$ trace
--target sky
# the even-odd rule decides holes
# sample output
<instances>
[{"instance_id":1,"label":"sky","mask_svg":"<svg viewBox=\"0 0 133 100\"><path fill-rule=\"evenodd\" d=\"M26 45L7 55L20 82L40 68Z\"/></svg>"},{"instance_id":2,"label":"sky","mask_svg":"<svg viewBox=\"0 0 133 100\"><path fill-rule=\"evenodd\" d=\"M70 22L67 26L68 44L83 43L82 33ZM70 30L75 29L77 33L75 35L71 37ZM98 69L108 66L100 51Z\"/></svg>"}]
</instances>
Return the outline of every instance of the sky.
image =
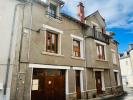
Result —
<instances>
[{"instance_id":1,"label":"sky","mask_svg":"<svg viewBox=\"0 0 133 100\"><path fill-rule=\"evenodd\" d=\"M79 1L82 1L84 3L85 9L85 14L86 16L98 10L103 17L106 21L106 27L107 31L115 32L115 34L114 39L118 41L119 43L119 47L118 49L120 53L124 52L124 51L128 50L128 45L129 43L133 43L133 1L131 0L62 0L66 2L65 3L64 8L63 6L62 11L66 13L71 15L72 16L77 16L77 6Z\"/></svg>"}]
</instances>

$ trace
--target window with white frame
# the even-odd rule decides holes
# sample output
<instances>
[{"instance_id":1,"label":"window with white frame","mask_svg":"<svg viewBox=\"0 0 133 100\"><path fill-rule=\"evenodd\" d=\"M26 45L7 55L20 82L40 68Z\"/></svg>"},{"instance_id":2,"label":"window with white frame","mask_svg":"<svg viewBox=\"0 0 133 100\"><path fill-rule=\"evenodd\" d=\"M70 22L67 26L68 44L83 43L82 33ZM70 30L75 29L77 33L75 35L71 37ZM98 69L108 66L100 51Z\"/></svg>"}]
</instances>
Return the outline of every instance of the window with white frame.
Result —
<instances>
[{"instance_id":1,"label":"window with white frame","mask_svg":"<svg viewBox=\"0 0 133 100\"><path fill-rule=\"evenodd\" d=\"M45 32L45 46L44 51L50 53L61 54L61 34L64 32L60 30L47 25L43 25L43 27L44 27L46 31Z\"/></svg>"},{"instance_id":2,"label":"window with white frame","mask_svg":"<svg viewBox=\"0 0 133 100\"><path fill-rule=\"evenodd\" d=\"M113 50L112 54L112 58L113 64L117 64L116 58L116 54Z\"/></svg>"},{"instance_id":3,"label":"window with white frame","mask_svg":"<svg viewBox=\"0 0 133 100\"><path fill-rule=\"evenodd\" d=\"M83 42L83 38L81 37L76 36L72 35L71 34L72 38L72 55L73 57L77 57L84 58L84 54L83 49L84 51L83 46L84 48L83 44L84 46Z\"/></svg>"},{"instance_id":4,"label":"window with white frame","mask_svg":"<svg viewBox=\"0 0 133 100\"><path fill-rule=\"evenodd\" d=\"M58 53L58 34L54 33L55 32L46 31L46 52L57 53Z\"/></svg>"},{"instance_id":5,"label":"window with white frame","mask_svg":"<svg viewBox=\"0 0 133 100\"><path fill-rule=\"evenodd\" d=\"M78 57L80 57L81 53L80 55L80 41L75 39L73 39L73 56Z\"/></svg>"},{"instance_id":6,"label":"window with white frame","mask_svg":"<svg viewBox=\"0 0 133 100\"><path fill-rule=\"evenodd\" d=\"M97 59L101 60L105 60L105 45L98 43L96 43L97 55Z\"/></svg>"},{"instance_id":7,"label":"window with white frame","mask_svg":"<svg viewBox=\"0 0 133 100\"><path fill-rule=\"evenodd\" d=\"M51 3L50 2L49 13L50 11L50 16L56 18L57 12L57 6Z\"/></svg>"}]
</instances>

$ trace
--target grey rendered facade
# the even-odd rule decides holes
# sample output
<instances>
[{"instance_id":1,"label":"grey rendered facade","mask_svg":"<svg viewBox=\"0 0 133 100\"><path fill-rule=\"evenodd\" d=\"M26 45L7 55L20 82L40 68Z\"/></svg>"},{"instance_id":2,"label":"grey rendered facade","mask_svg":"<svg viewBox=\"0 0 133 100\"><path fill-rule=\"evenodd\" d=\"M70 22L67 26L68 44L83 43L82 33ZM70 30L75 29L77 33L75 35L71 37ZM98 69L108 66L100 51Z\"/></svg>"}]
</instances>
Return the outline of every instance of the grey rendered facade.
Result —
<instances>
[{"instance_id":1,"label":"grey rendered facade","mask_svg":"<svg viewBox=\"0 0 133 100\"><path fill-rule=\"evenodd\" d=\"M99 27L97 31L101 31L101 28L106 26L99 13L100 12L95 12L90 16L86 17L86 23L82 22L63 13L58 13L58 16L62 17L62 20L55 18L51 17L50 15L45 13L49 10L49 6L47 4L39 3L34 1L34 2L18 6L17 16L18 16L16 21L17 27L15 31L18 35L15 56L15 64L13 67L12 79L11 90L10 100L31 100L33 80L32 80L35 69L49 69L51 70L56 69L61 70L65 70L65 98L68 100L75 99L77 98L76 87L76 70L80 71L80 86L81 98L92 98L98 96L97 91L95 75L95 72L100 72L101 76L102 88L102 94L106 94L106 95L114 93L122 93L122 83L121 83L119 63L117 53L117 43L108 35L105 36L109 39L107 41L95 38L92 36L93 32L89 29L93 29L91 28L92 22ZM46 31L55 32L58 34L58 40L57 53L51 53L47 52L46 47ZM97 55L96 54L97 50L96 46L97 42L103 44L105 49L105 59L101 60L97 59ZM73 57L73 38L80 40L80 57ZM59 12L59 8L62 3L61 1L57 3L57 2L50 0L50 2L57 6L57 12ZM116 53L116 63L113 65L112 58L112 52ZM114 72L117 72L118 76L117 79L118 83L117 85L115 79Z\"/></svg>"}]
</instances>

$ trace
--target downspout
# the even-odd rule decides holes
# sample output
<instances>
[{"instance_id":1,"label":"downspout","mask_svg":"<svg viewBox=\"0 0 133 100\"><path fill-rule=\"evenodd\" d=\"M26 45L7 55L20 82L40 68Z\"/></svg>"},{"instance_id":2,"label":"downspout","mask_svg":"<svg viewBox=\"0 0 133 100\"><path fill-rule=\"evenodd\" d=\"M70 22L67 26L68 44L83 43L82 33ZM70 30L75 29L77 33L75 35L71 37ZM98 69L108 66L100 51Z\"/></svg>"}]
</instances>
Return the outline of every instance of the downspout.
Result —
<instances>
[{"instance_id":1,"label":"downspout","mask_svg":"<svg viewBox=\"0 0 133 100\"><path fill-rule=\"evenodd\" d=\"M14 11L13 20L12 24L11 35L9 48L8 57L7 64L6 73L4 87L4 95L6 95L7 89L8 80L9 76L10 65L11 61L11 55L13 43L14 30L15 24L16 14L17 8L19 5L23 5L23 3L18 3L20 4L16 4Z\"/></svg>"},{"instance_id":2,"label":"downspout","mask_svg":"<svg viewBox=\"0 0 133 100\"><path fill-rule=\"evenodd\" d=\"M86 99L88 99L87 89L88 85L87 84L87 58L85 54L85 73L86 84L85 88L86 86ZM85 52L86 54L86 37L84 37L85 41Z\"/></svg>"},{"instance_id":3,"label":"downspout","mask_svg":"<svg viewBox=\"0 0 133 100\"><path fill-rule=\"evenodd\" d=\"M87 90L87 63L86 50L86 39L87 37L85 35L85 31L83 31L83 35L84 39L84 52L85 56L84 54L85 60L85 87L86 95L86 99L88 99ZM82 30L83 30L83 26L82 25Z\"/></svg>"},{"instance_id":4,"label":"downspout","mask_svg":"<svg viewBox=\"0 0 133 100\"><path fill-rule=\"evenodd\" d=\"M111 92L112 95L113 93L112 87L113 89L112 85L111 81L112 83L111 78L111 73L109 69L109 74L110 80Z\"/></svg>"}]
</instances>

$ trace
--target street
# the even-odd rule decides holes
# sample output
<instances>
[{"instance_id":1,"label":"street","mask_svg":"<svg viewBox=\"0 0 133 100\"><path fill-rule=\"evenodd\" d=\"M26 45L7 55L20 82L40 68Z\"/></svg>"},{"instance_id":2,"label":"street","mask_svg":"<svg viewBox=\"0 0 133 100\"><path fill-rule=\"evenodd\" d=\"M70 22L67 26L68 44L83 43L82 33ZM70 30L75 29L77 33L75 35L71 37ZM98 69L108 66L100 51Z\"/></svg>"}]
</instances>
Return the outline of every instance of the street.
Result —
<instances>
[{"instance_id":1,"label":"street","mask_svg":"<svg viewBox=\"0 0 133 100\"><path fill-rule=\"evenodd\" d=\"M128 93L122 96L111 98L106 100L133 100L133 88L129 88L125 87L124 90Z\"/></svg>"}]
</instances>

